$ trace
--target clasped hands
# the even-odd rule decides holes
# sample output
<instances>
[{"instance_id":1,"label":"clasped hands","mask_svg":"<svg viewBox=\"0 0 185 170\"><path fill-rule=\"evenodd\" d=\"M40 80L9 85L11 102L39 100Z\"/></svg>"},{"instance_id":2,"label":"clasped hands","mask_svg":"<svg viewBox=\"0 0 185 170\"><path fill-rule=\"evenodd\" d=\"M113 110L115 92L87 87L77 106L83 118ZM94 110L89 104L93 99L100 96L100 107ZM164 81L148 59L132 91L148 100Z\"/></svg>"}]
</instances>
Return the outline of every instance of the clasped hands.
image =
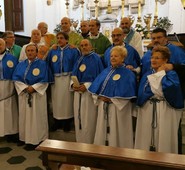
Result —
<instances>
[{"instance_id":1,"label":"clasped hands","mask_svg":"<svg viewBox=\"0 0 185 170\"><path fill-rule=\"evenodd\" d=\"M83 92L85 92L87 90L84 84L79 84L81 85L77 86L74 84L73 83L72 87L74 91Z\"/></svg>"},{"instance_id":2,"label":"clasped hands","mask_svg":"<svg viewBox=\"0 0 185 170\"><path fill-rule=\"evenodd\" d=\"M29 94L31 94L35 92L35 90L32 86L29 86L23 90Z\"/></svg>"}]
</instances>

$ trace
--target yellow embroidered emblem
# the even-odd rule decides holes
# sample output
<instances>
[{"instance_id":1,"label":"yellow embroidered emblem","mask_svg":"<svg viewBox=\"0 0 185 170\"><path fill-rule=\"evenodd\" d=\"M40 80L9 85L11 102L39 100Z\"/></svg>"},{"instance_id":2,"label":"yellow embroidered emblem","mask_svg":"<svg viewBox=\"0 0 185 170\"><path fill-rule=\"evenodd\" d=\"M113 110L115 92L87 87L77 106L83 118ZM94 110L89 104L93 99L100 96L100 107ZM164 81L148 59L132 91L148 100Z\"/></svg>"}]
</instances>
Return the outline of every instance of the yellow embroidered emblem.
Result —
<instances>
[{"instance_id":1,"label":"yellow embroidered emblem","mask_svg":"<svg viewBox=\"0 0 185 170\"><path fill-rule=\"evenodd\" d=\"M7 65L10 69L11 68L14 66L14 63L10 60L7 61Z\"/></svg>"},{"instance_id":2,"label":"yellow embroidered emblem","mask_svg":"<svg viewBox=\"0 0 185 170\"><path fill-rule=\"evenodd\" d=\"M38 68L34 68L36 69L33 69L32 73L34 76L38 76L40 74L40 70Z\"/></svg>"},{"instance_id":3,"label":"yellow embroidered emblem","mask_svg":"<svg viewBox=\"0 0 185 170\"><path fill-rule=\"evenodd\" d=\"M58 56L56 55L55 54L52 58L52 62L56 62L58 60Z\"/></svg>"},{"instance_id":4,"label":"yellow embroidered emblem","mask_svg":"<svg viewBox=\"0 0 185 170\"><path fill-rule=\"evenodd\" d=\"M80 71L83 72L86 70L86 65L84 64L82 64L79 68Z\"/></svg>"},{"instance_id":5,"label":"yellow embroidered emblem","mask_svg":"<svg viewBox=\"0 0 185 170\"><path fill-rule=\"evenodd\" d=\"M121 78L120 74L117 74L113 76L113 80L117 81L118 80Z\"/></svg>"}]
</instances>

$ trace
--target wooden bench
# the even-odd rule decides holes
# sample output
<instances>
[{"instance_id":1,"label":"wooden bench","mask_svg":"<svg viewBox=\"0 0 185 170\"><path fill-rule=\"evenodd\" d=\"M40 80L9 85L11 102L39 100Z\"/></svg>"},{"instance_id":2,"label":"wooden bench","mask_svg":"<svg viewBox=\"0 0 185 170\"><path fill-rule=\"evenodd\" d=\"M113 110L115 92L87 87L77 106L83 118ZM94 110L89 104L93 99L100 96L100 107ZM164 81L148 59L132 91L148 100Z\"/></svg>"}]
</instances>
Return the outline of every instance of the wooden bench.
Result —
<instances>
[{"instance_id":1,"label":"wooden bench","mask_svg":"<svg viewBox=\"0 0 185 170\"><path fill-rule=\"evenodd\" d=\"M102 146L72 142L67 142L55 140L51 140L47 139L38 146L36 150L42 151L42 158L43 164L47 170L53 170L58 169L58 165L61 164L77 165L89 167L99 168L107 170L174 170L185 169L185 155L181 155L165 153L150 152L134 149L119 148L107 146Z\"/></svg>"}]
</instances>

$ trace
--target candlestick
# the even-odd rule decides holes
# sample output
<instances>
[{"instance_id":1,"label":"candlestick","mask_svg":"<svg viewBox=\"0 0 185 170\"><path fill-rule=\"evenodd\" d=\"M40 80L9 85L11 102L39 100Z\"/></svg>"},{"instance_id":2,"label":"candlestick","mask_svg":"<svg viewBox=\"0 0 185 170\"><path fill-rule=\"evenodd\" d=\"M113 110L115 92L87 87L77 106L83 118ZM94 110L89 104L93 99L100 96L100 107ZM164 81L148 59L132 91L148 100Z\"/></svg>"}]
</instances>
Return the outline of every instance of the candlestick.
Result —
<instances>
[{"instance_id":1,"label":"candlestick","mask_svg":"<svg viewBox=\"0 0 185 170\"><path fill-rule=\"evenodd\" d=\"M158 0L155 0L155 15L153 16L158 16Z\"/></svg>"},{"instance_id":2,"label":"candlestick","mask_svg":"<svg viewBox=\"0 0 185 170\"><path fill-rule=\"evenodd\" d=\"M108 0L107 12L105 13L110 14L112 13L111 0Z\"/></svg>"},{"instance_id":3,"label":"candlestick","mask_svg":"<svg viewBox=\"0 0 185 170\"><path fill-rule=\"evenodd\" d=\"M69 4L68 0L66 0L66 4L65 2L66 8L66 16L69 17L69 7L68 9Z\"/></svg>"},{"instance_id":4,"label":"candlestick","mask_svg":"<svg viewBox=\"0 0 185 170\"><path fill-rule=\"evenodd\" d=\"M137 24L141 25L141 0L138 0L138 15Z\"/></svg>"},{"instance_id":5,"label":"candlestick","mask_svg":"<svg viewBox=\"0 0 185 170\"><path fill-rule=\"evenodd\" d=\"M149 39L150 37L150 27L151 15L153 14L148 14L143 17L143 18L146 25L147 31L146 38Z\"/></svg>"},{"instance_id":6,"label":"candlestick","mask_svg":"<svg viewBox=\"0 0 185 170\"><path fill-rule=\"evenodd\" d=\"M181 0L184 10L185 8L185 0Z\"/></svg>"},{"instance_id":7,"label":"candlestick","mask_svg":"<svg viewBox=\"0 0 185 170\"><path fill-rule=\"evenodd\" d=\"M154 18L152 26L154 26L155 27L158 21L158 0L155 0L155 9Z\"/></svg>"},{"instance_id":8,"label":"candlestick","mask_svg":"<svg viewBox=\"0 0 185 170\"><path fill-rule=\"evenodd\" d=\"M80 2L81 6L81 19L83 22L84 18L84 1L83 0Z\"/></svg>"},{"instance_id":9,"label":"candlestick","mask_svg":"<svg viewBox=\"0 0 185 170\"><path fill-rule=\"evenodd\" d=\"M138 18L142 17L141 16L141 0L138 0Z\"/></svg>"},{"instance_id":10,"label":"candlestick","mask_svg":"<svg viewBox=\"0 0 185 170\"><path fill-rule=\"evenodd\" d=\"M95 5L95 17L97 20L98 16L98 5L97 5L99 1L97 0L94 1Z\"/></svg>"},{"instance_id":11,"label":"candlestick","mask_svg":"<svg viewBox=\"0 0 185 170\"><path fill-rule=\"evenodd\" d=\"M122 14L121 15L123 19L124 17L124 0L122 0Z\"/></svg>"}]
</instances>

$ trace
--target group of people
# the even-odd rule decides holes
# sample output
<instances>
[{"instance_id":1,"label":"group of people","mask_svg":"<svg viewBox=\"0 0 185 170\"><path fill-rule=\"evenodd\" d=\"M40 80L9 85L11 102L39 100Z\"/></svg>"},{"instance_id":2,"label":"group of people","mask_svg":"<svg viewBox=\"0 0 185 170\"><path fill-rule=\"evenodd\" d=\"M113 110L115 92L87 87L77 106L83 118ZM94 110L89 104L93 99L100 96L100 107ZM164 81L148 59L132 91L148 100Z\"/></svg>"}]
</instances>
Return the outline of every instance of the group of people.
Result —
<instances>
[{"instance_id":1,"label":"group of people","mask_svg":"<svg viewBox=\"0 0 185 170\"><path fill-rule=\"evenodd\" d=\"M19 133L19 144L32 149L42 141L48 138L48 112L52 112L55 121L51 128L52 131L62 129L66 132L70 131L71 125L74 117L76 141L86 143L110 146L141 149L152 151L175 153L180 153L179 148L180 138L178 135L184 104L185 90L184 85L185 51L179 47L168 43L166 31L160 28L154 29L151 34L151 39L153 48L148 50L143 56L141 36L131 27L129 18L122 18L120 26L112 31L112 45L107 37L100 32L101 23L97 20L81 21L81 33L79 34L71 30L71 22L69 18L65 17L61 19L61 31L54 35L47 32L48 25L43 22L39 23L37 29L32 30L30 43L25 45L21 48L16 48L18 52L13 51L14 42L11 47L7 46L9 37L15 40L13 32L9 31L5 32L0 40L0 73L1 77L0 81L2 89L0 93L1 120L0 135L9 137L13 134ZM137 117L136 130L133 129L133 117ZM16 101L18 95L18 106Z\"/></svg>"}]
</instances>

